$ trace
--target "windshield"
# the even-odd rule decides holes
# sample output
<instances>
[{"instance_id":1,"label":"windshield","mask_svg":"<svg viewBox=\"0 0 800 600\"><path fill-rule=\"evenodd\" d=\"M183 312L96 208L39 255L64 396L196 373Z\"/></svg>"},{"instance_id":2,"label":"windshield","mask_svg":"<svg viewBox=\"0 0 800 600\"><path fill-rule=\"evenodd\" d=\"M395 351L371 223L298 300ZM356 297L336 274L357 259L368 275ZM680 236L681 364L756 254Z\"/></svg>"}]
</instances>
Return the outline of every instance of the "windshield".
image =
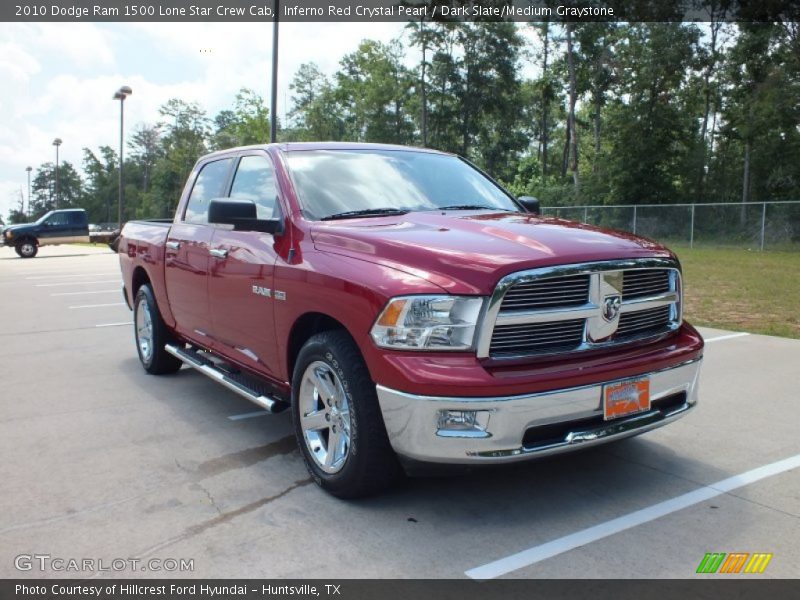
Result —
<instances>
[{"instance_id":1,"label":"windshield","mask_svg":"<svg viewBox=\"0 0 800 600\"><path fill-rule=\"evenodd\" d=\"M517 212L521 211L508 195L481 173L457 157L424 152L381 150L327 150L323 151L295 151L287 153L287 160L305 217L312 220L333 218L341 213L363 212L367 216L384 212L436 210L447 207L475 207Z\"/></svg>"},{"instance_id":2,"label":"windshield","mask_svg":"<svg viewBox=\"0 0 800 600\"><path fill-rule=\"evenodd\" d=\"M35 224L40 225L46 221L53 213L55 211L49 211L35 222Z\"/></svg>"}]
</instances>

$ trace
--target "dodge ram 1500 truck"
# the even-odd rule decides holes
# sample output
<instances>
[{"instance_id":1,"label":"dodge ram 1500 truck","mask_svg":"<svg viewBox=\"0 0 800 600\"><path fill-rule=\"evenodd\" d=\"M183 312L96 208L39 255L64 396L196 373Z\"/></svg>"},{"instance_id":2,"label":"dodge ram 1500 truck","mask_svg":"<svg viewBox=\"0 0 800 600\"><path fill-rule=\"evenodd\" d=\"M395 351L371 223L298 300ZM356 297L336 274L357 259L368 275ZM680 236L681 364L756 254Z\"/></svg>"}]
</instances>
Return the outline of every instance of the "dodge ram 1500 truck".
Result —
<instances>
[{"instance_id":1,"label":"dodge ram 1500 truck","mask_svg":"<svg viewBox=\"0 0 800 600\"><path fill-rule=\"evenodd\" d=\"M201 157L189 178L172 221L129 221L122 230L119 249L126 301L134 313L135 341L141 363L149 374L170 374L186 364L272 412L290 408L300 451L315 482L335 496L354 497L382 490L408 467L422 463L504 463L582 448L648 431L681 417L695 405L704 340L683 318L680 263L669 250L645 238L540 215L534 198L515 198L487 175L460 157L424 149L368 144L290 143L238 148Z\"/></svg>"}]
</instances>

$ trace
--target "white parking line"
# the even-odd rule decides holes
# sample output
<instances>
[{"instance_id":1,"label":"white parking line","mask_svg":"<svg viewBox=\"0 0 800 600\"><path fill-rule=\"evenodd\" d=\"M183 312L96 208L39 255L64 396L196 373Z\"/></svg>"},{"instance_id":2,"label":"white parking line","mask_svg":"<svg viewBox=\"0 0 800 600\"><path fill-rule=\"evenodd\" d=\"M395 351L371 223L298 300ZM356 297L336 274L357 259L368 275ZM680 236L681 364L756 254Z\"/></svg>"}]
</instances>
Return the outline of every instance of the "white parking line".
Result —
<instances>
[{"instance_id":1,"label":"white parking line","mask_svg":"<svg viewBox=\"0 0 800 600\"><path fill-rule=\"evenodd\" d=\"M118 303L109 303L101 304L81 305L67 307L70 309L79 309L94 308L101 307L120 306L124 306L125 304L123 301Z\"/></svg>"},{"instance_id":2,"label":"white parking line","mask_svg":"<svg viewBox=\"0 0 800 600\"><path fill-rule=\"evenodd\" d=\"M742 337L751 335L746 332L741 332L739 333L735 333L716 337L703 340L707 343Z\"/></svg>"},{"instance_id":3,"label":"white parking line","mask_svg":"<svg viewBox=\"0 0 800 600\"><path fill-rule=\"evenodd\" d=\"M800 467L800 453L791 457L756 468L651 506L582 530L466 571L468 577L478 580L492 579L604 538L667 515L766 478Z\"/></svg>"},{"instance_id":4,"label":"white parking line","mask_svg":"<svg viewBox=\"0 0 800 600\"><path fill-rule=\"evenodd\" d=\"M29 280L54 279L61 279L79 277L85 277L89 276L91 277L102 276L117 275L117 272L106 272L90 273L85 272L78 274L54 275L46 275L30 277L25 278Z\"/></svg>"},{"instance_id":5,"label":"white parking line","mask_svg":"<svg viewBox=\"0 0 800 600\"><path fill-rule=\"evenodd\" d=\"M88 281L66 282L53 283L39 284L35 284L35 287L49 287L70 286L83 285L96 284L100 284L117 283L119 280L103 280L99 281Z\"/></svg>"},{"instance_id":6,"label":"white parking line","mask_svg":"<svg viewBox=\"0 0 800 600\"><path fill-rule=\"evenodd\" d=\"M258 411L236 415L226 417L230 420L234 421L251 418L272 414L267 411Z\"/></svg>"},{"instance_id":7,"label":"white parking line","mask_svg":"<svg viewBox=\"0 0 800 600\"><path fill-rule=\"evenodd\" d=\"M69 292L55 293L49 295L53 297L60 296L69 296L74 295L93 294L114 293L118 294L122 292L118 289L113 290L88 291Z\"/></svg>"},{"instance_id":8,"label":"white parking line","mask_svg":"<svg viewBox=\"0 0 800 600\"><path fill-rule=\"evenodd\" d=\"M108 327L125 326L131 325L134 323L131 321L129 322L108 323L106 324L96 324L95 327L100 328Z\"/></svg>"}]
</instances>

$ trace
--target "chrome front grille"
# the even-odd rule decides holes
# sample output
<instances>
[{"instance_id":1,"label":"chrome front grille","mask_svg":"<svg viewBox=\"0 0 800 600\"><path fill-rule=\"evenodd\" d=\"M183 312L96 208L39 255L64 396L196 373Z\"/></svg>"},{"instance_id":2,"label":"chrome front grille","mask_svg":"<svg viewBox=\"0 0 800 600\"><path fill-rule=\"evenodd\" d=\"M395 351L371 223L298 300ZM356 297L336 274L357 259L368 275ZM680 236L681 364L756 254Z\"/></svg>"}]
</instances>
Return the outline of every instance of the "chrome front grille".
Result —
<instances>
[{"instance_id":1,"label":"chrome front grille","mask_svg":"<svg viewBox=\"0 0 800 600\"><path fill-rule=\"evenodd\" d=\"M503 359L595 349L666 334L678 328L681 321L681 286L678 265L670 259L640 259L577 264L524 271L504 277L498 284L491 298L478 341L478 357Z\"/></svg>"},{"instance_id":2,"label":"chrome front grille","mask_svg":"<svg viewBox=\"0 0 800 600\"><path fill-rule=\"evenodd\" d=\"M515 325L502 325L495 328L490 348L490 354L494 356L517 355L521 353L529 354L572 349L582 342L585 319L568 320L551 323Z\"/></svg>"},{"instance_id":3,"label":"chrome front grille","mask_svg":"<svg viewBox=\"0 0 800 600\"><path fill-rule=\"evenodd\" d=\"M670 289L670 271L666 269L639 269L637 270L630 270L623 272L623 299L630 299L649 296L656 294L668 292Z\"/></svg>"},{"instance_id":4,"label":"chrome front grille","mask_svg":"<svg viewBox=\"0 0 800 600\"><path fill-rule=\"evenodd\" d=\"M584 305L588 300L590 280L590 275L584 274L553 279L543 279L515 285L506 293L501 306L501 311L520 310L528 310L538 308L547 308Z\"/></svg>"},{"instance_id":5,"label":"chrome front grille","mask_svg":"<svg viewBox=\"0 0 800 600\"><path fill-rule=\"evenodd\" d=\"M621 339L627 336L637 336L643 333L650 332L657 332L663 330L669 326L671 317L671 310L670 306L664 306L635 312L625 313L620 316L619 324L615 335L615 339Z\"/></svg>"}]
</instances>

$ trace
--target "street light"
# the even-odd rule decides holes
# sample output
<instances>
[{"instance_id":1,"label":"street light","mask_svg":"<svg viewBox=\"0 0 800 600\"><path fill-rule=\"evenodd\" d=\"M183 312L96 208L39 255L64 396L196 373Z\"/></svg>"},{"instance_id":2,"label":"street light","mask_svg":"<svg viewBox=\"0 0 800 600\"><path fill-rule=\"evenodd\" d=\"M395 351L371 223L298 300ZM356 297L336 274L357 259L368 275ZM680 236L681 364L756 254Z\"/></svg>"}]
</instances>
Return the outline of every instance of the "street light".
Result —
<instances>
[{"instance_id":1,"label":"street light","mask_svg":"<svg viewBox=\"0 0 800 600\"><path fill-rule=\"evenodd\" d=\"M279 11L279 0L274 0L273 42L272 55L272 79L270 115L270 142L275 144L277 135L277 95L278 73L278 55L279 47L278 43L279 25L279 21L278 17Z\"/></svg>"},{"instance_id":2,"label":"street light","mask_svg":"<svg viewBox=\"0 0 800 600\"><path fill-rule=\"evenodd\" d=\"M124 131L124 102L127 97L132 94L132 89L128 86L122 86L114 93L113 100L120 100L120 140L119 163L119 179L118 202L118 225L121 229L122 224L123 202L124 193L123 188L123 167L124 161L123 157Z\"/></svg>"},{"instance_id":3,"label":"street light","mask_svg":"<svg viewBox=\"0 0 800 600\"><path fill-rule=\"evenodd\" d=\"M58 209L59 203L59 148L63 141L59 138L55 138L52 143L56 148L55 180L54 186L55 202L55 209Z\"/></svg>"},{"instance_id":4,"label":"street light","mask_svg":"<svg viewBox=\"0 0 800 600\"><path fill-rule=\"evenodd\" d=\"M30 216L31 212L31 175L32 167L28 165L25 169L27 173L28 193L28 203L27 216Z\"/></svg>"}]
</instances>

